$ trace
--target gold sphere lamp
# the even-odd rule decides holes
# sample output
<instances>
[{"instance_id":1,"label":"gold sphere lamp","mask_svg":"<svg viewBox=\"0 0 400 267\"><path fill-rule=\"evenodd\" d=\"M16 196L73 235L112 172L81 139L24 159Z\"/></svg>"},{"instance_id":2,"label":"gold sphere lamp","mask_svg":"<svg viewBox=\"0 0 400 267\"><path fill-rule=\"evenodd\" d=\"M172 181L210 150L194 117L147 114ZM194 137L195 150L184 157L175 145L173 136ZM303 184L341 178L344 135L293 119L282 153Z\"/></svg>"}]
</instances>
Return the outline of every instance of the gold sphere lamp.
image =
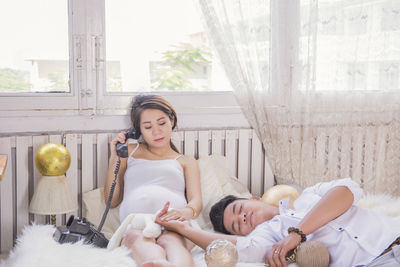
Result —
<instances>
[{"instance_id":1,"label":"gold sphere lamp","mask_svg":"<svg viewBox=\"0 0 400 267\"><path fill-rule=\"evenodd\" d=\"M30 203L29 211L34 214L47 215L51 215L51 223L55 225L56 222L55 217L56 214L62 214L74 211L78 209L77 201L72 194L67 180L65 174L69 167L71 159L68 150L62 144L54 143L47 143L39 148L35 156L35 164L39 172L43 175L38 182L34 194Z\"/></svg>"}]
</instances>

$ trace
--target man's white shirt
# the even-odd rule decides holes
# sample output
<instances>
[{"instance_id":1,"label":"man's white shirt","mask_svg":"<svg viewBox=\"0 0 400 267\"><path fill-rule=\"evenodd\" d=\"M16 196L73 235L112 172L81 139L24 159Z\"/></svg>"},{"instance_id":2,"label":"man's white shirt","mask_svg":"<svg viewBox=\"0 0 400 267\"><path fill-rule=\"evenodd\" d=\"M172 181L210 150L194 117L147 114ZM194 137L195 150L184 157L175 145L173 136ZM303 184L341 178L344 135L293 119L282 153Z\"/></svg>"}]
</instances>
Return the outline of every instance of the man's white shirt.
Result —
<instances>
[{"instance_id":1,"label":"man's white shirt","mask_svg":"<svg viewBox=\"0 0 400 267\"><path fill-rule=\"evenodd\" d=\"M329 251L331 259L330 266L335 267L365 265L381 254L400 234L400 226L396 224L394 220L370 210L359 207L354 205L363 197L363 191L358 184L353 181L349 178L345 178L317 184L304 190L300 196L294 203L294 210L288 208L289 198L281 200L279 204L279 208L280 214L270 220L258 225L248 236L238 236L236 245L238 252L240 261L247 262L264 262L267 255L270 251L272 246L277 242L288 236L287 229L292 226L296 227L302 219L321 198L332 188L338 186L347 186L354 195L354 201L350 209L340 216L307 236L307 240L314 240L323 243Z\"/></svg>"}]
</instances>

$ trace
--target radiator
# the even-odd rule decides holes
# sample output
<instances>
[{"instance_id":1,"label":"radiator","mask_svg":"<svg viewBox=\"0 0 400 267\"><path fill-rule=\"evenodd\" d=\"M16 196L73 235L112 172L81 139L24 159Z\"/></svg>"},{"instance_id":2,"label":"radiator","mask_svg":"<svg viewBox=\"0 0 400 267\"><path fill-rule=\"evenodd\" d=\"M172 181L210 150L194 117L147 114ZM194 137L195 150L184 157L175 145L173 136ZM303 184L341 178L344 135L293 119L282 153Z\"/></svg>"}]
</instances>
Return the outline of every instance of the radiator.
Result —
<instances>
[{"instance_id":1,"label":"radiator","mask_svg":"<svg viewBox=\"0 0 400 267\"><path fill-rule=\"evenodd\" d=\"M5 175L0 183L0 234L1 240L0 253L8 253L12 248L16 237L20 234L23 227L33 222L40 224L49 223L49 216L37 215L28 213L28 207L37 183L41 176L34 163L34 155L40 146L49 142L62 143L67 147L71 156L71 164L66 175L72 191L78 201L79 210L73 213L56 216L57 225L64 224L67 217L72 214L82 216L82 192L86 192L104 185L107 173L109 152L109 143L116 133L69 133L64 135L60 134L46 135L16 136L0 137L0 153L9 155L9 159ZM230 165L231 174L248 187L252 194L260 196L265 190L274 184L274 179L269 169L261 143L252 129L217 129L213 130L191 130L174 132L172 139L177 148L185 155L192 155L196 158L206 155L219 154L226 156Z\"/></svg>"}]
</instances>

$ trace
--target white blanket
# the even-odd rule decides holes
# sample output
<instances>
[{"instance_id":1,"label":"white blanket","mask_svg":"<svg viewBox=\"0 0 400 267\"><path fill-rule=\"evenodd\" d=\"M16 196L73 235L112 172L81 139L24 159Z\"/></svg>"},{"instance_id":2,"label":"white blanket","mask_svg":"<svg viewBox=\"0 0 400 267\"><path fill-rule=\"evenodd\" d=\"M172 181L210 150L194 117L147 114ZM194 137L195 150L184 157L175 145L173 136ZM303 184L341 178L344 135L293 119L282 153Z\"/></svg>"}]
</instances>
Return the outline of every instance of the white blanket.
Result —
<instances>
[{"instance_id":1,"label":"white blanket","mask_svg":"<svg viewBox=\"0 0 400 267\"><path fill-rule=\"evenodd\" d=\"M111 250L116 248L119 247L123 237L125 234L130 225L131 222L135 215L136 214L130 214L130 215L126 217L122 223L115 232L109 241L109 243L107 247L107 249Z\"/></svg>"},{"instance_id":2,"label":"white blanket","mask_svg":"<svg viewBox=\"0 0 400 267\"><path fill-rule=\"evenodd\" d=\"M137 214L129 214L124 220L114 233L111 238L107 247L107 249L114 249L120 246L122 240L125 235L131 228L135 229L132 222ZM200 229L200 227L196 220L190 220L191 224L195 227ZM147 232L151 234L148 236L152 236L152 232L153 233L158 231L149 231ZM139 214L141 215L148 216L148 215L153 216L149 214ZM154 217L152 217L152 222L154 219ZM161 229L160 227L159 230Z\"/></svg>"},{"instance_id":3,"label":"white blanket","mask_svg":"<svg viewBox=\"0 0 400 267\"><path fill-rule=\"evenodd\" d=\"M137 267L135 261L129 256L130 252L126 247L118 247L112 250L101 249L86 245L81 242L70 244L59 244L52 237L56 227L49 225L31 225L24 228L21 236L18 237L17 243L7 259L0 261L0 267L51 267L55 266L60 267ZM207 267L204 258L204 251L197 246L191 251L196 267ZM259 267L265 265L259 264L240 263L236 267Z\"/></svg>"},{"instance_id":4,"label":"white blanket","mask_svg":"<svg viewBox=\"0 0 400 267\"><path fill-rule=\"evenodd\" d=\"M116 248L120 246L122 240L125 235L131 228L135 229L136 228L132 225L134 224L138 225L138 222L133 223L134 218L137 214L131 213L133 214L128 215L114 233L109 241L108 247L106 248L111 250ZM161 233L161 228L157 228L156 226L161 227L157 224L153 224L156 229L149 230L148 233L149 235L146 237L153 236L154 236L155 233L157 236ZM150 217L146 217L154 223L154 219L155 215L147 214L140 214L138 215L148 216ZM144 236L146 236L145 233Z\"/></svg>"},{"instance_id":5,"label":"white blanket","mask_svg":"<svg viewBox=\"0 0 400 267\"><path fill-rule=\"evenodd\" d=\"M129 250L124 247L118 247L112 250L100 249L85 245L80 242L73 244L58 244L52 237L55 230L54 226L50 225L31 225L24 228L21 236L18 237L14 248L7 259L0 262L0 267L50 267L54 266L61 267L123 267L133 267L137 266L129 255ZM366 195L359 203L360 206L371 208L386 215L393 217L400 221L400 197L396 198L384 195ZM195 262L195 267L206 267L204 259L204 253L200 248L196 247L191 252ZM249 267L264 266L261 264L257 264L239 263L236 267Z\"/></svg>"}]
</instances>

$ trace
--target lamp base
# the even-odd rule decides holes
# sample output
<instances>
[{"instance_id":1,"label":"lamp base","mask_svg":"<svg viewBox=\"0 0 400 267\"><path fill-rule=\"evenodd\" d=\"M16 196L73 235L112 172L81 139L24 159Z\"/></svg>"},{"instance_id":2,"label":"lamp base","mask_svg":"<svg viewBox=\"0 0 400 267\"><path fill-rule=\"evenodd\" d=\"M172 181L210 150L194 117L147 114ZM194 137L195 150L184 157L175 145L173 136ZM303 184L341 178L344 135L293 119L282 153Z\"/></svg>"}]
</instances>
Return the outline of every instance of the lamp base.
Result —
<instances>
[{"instance_id":1,"label":"lamp base","mask_svg":"<svg viewBox=\"0 0 400 267\"><path fill-rule=\"evenodd\" d=\"M52 215L50 216L51 218L51 224L55 226L56 224L56 215Z\"/></svg>"}]
</instances>

